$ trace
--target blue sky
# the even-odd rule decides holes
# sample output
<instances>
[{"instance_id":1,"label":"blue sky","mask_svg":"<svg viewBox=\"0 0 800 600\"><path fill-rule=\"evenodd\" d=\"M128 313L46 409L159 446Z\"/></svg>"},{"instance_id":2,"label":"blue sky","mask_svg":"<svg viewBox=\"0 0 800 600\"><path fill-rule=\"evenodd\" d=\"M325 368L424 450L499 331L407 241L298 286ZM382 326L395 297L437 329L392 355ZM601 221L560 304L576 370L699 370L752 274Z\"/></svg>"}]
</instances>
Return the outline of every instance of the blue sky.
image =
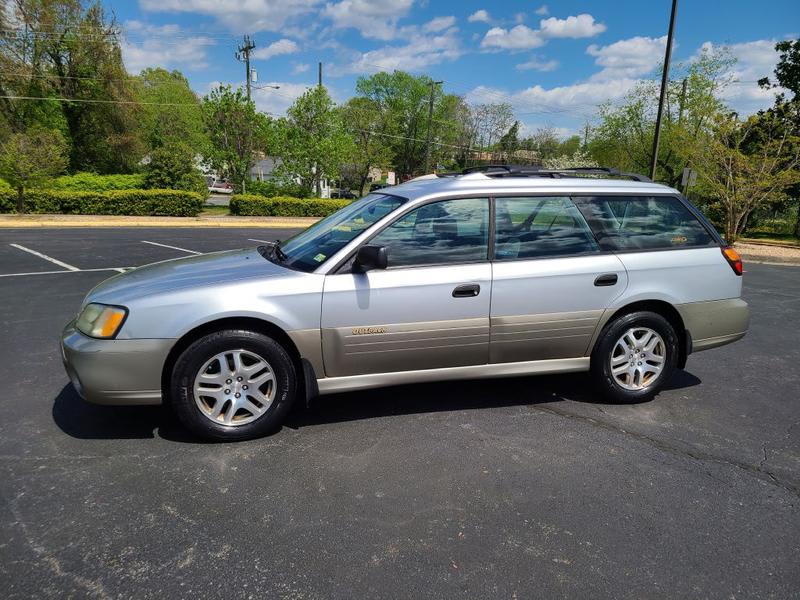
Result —
<instances>
[{"instance_id":1,"label":"blue sky","mask_svg":"<svg viewBox=\"0 0 800 600\"><path fill-rule=\"evenodd\" d=\"M106 0L105 4L116 16L124 31L124 56L128 70L134 73L149 65L184 71L196 91L203 94L218 82L241 84L245 67L233 57L243 34L250 34L256 44L253 65L258 71L258 86L279 85L280 89L256 89L255 100L260 109L278 115L317 78L317 61L323 61L324 82L338 102L352 96L358 76L398 68L444 80L444 90L464 96L470 103L510 101L527 131L548 124L565 134L578 129L596 114L596 105L604 101L619 101L638 80L652 77L663 56L670 0L620 0L613 2L550 2L450 0L144 0L125 2ZM724 91L724 100L743 114L771 104L771 94L758 89L754 81L771 73L777 57L773 49L775 41L800 35L800 2L788 0L742 1L684 0L679 3L674 61L688 61L704 47L728 45L738 61L731 75L738 81Z\"/></svg>"}]
</instances>

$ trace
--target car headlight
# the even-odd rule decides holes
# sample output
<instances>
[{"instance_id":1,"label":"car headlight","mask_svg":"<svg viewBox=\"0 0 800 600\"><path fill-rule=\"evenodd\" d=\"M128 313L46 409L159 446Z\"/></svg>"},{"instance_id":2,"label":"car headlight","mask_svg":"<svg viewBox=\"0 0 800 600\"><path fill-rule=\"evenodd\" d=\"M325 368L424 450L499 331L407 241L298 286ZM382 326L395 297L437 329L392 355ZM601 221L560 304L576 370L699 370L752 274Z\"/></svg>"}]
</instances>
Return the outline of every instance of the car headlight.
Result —
<instances>
[{"instance_id":1,"label":"car headlight","mask_svg":"<svg viewBox=\"0 0 800 600\"><path fill-rule=\"evenodd\" d=\"M105 339L113 338L118 332L128 313L126 308L119 306L114 306L95 303L90 303L85 306L78 317L75 323L75 327L81 332L91 337Z\"/></svg>"}]
</instances>

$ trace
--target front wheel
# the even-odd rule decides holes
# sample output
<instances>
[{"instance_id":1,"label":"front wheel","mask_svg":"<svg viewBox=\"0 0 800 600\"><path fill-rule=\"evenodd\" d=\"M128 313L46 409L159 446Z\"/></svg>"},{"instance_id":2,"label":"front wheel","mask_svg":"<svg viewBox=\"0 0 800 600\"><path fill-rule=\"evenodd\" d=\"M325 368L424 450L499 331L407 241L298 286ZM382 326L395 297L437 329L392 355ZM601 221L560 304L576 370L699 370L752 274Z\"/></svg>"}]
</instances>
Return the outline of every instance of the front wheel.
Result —
<instances>
[{"instance_id":1,"label":"front wheel","mask_svg":"<svg viewBox=\"0 0 800 600\"><path fill-rule=\"evenodd\" d=\"M193 433L203 438L216 441L237 441L262 436L275 430L281 425L294 400L296 387L296 374L291 358L282 346L272 339L259 333L243 330L227 330L209 334L193 342L176 360L171 379L171 405L181 423Z\"/></svg>"},{"instance_id":2,"label":"front wheel","mask_svg":"<svg viewBox=\"0 0 800 600\"><path fill-rule=\"evenodd\" d=\"M594 381L607 400L616 403L634 403L649 400L659 392L675 370L678 354L678 337L672 325L661 315L647 311L641 311L621 316L606 326L599 338L591 357L591 372Z\"/></svg>"}]
</instances>

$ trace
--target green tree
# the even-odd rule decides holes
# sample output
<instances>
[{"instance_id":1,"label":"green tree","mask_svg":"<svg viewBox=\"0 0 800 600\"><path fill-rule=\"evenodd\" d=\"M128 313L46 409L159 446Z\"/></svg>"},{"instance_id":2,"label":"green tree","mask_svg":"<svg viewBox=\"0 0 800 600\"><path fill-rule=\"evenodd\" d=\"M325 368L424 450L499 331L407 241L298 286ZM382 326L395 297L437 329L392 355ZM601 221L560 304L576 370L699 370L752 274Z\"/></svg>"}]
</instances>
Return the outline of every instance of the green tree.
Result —
<instances>
[{"instance_id":1,"label":"green tree","mask_svg":"<svg viewBox=\"0 0 800 600\"><path fill-rule=\"evenodd\" d=\"M354 177L359 193L363 193L372 167L382 168L389 167L392 157L389 139L386 135L390 128L387 118L387 114L382 111L379 105L369 98L359 97L353 97L341 107L341 117L346 130L354 142L354 151L351 159Z\"/></svg>"},{"instance_id":2,"label":"green tree","mask_svg":"<svg viewBox=\"0 0 800 600\"><path fill-rule=\"evenodd\" d=\"M711 126L711 135L705 137L702 144L687 143L689 158L705 191L718 202L723 212L725 236L729 243L734 242L745 229L749 217L754 211L767 204L781 199L789 187L800 182L800 139L796 125L798 121L797 106L792 104L784 111L768 111L741 121L735 113L716 115Z\"/></svg>"},{"instance_id":3,"label":"green tree","mask_svg":"<svg viewBox=\"0 0 800 600\"><path fill-rule=\"evenodd\" d=\"M321 181L325 179L334 179L339 175L342 165L351 161L355 151L355 145L344 126L341 113L336 107L323 86L317 86L308 90L294 102L287 111L287 118L281 122L281 163L277 169L278 174L287 179L298 178L305 189L319 194Z\"/></svg>"},{"instance_id":4,"label":"green tree","mask_svg":"<svg viewBox=\"0 0 800 600\"><path fill-rule=\"evenodd\" d=\"M519 122L515 120L513 124L509 129L500 139L499 144L501 151L513 161L513 155L519 148Z\"/></svg>"},{"instance_id":5,"label":"green tree","mask_svg":"<svg viewBox=\"0 0 800 600\"><path fill-rule=\"evenodd\" d=\"M672 186L679 185L683 169L688 165L688 155L693 146L704 144L711 123L725 108L717 95L729 82L728 73L734 61L726 50L712 52L704 51L698 59L686 65L677 65L674 72L677 78L668 83L666 109L663 117L660 149L657 164L657 178ZM600 108L600 122L594 129L589 145L590 154L599 164L642 173L649 171L659 92L659 81L647 80L641 82L630 91L621 105L604 104ZM685 78L686 84L685 93L682 82Z\"/></svg>"},{"instance_id":6,"label":"green tree","mask_svg":"<svg viewBox=\"0 0 800 600\"><path fill-rule=\"evenodd\" d=\"M232 182L246 186L246 180L250 169L254 163L257 151L262 151L267 145L270 125L269 120L264 114L257 112L254 102L248 99L241 87L234 90L229 86L220 85L203 99L203 120L206 134L209 140L208 157L215 168L228 174Z\"/></svg>"},{"instance_id":7,"label":"green tree","mask_svg":"<svg viewBox=\"0 0 800 600\"><path fill-rule=\"evenodd\" d=\"M791 92L791 98L787 100L782 91L776 98L775 106L770 110L777 111L791 110L791 105L800 103L800 39L797 40L785 40L777 43L775 49L779 54L779 59L774 71L775 79L774 83L767 76L759 81L759 86L763 88L782 88ZM793 231L794 236L800 238L800 184L796 184L787 188L786 193L789 198L788 204L794 205L797 210ZM800 128L800 123L795 123L795 128ZM795 111L796 115L800 111Z\"/></svg>"},{"instance_id":8,"label":"green tree","mask_svg":"<svg viewBox=\"0 0 800 600\"><path fill-rule=\"evenodd\" d=\"M428 109L432 83L434 98L434 113L431 121L431 154L434 164L454 162L459 149L453 147L462 136L463 128L468 124L465 119L457 119L464 114L464 103L457 97L446 93L427 76L416 76L400 71L382 72L359 78L356 85L357 94L370 100L381 113L386 127L384 134L392 156L391 161L400 177L420 174L424 167L428 126Z\"/></svg>"},{"instance_id":9,"label":"green tree","mask_svg":"<svg viewBox=\"0 0 800 600\"><path fill-rule=\"evenodd\" d=\"M35 124L50 128L59 126L70 139L70 169L103 172L123 172L133 170L144 152L138 134L138 111L130 80L122 61L117 24L113 18L107 18L100 1L70 0L12 0L6 4L0 24L15 35L3 35L0 40L0 95L59 98L52 101L1 99L0 114L10 130L20 132Z\"/></svg>"},{"instance_id":10,"label":"green tree","mask_svg":"<svg viewBox=\"0 0 800 600\"><path fill-rule=\"evenodd\" d=\"M197 153L203 153L207 150L208 139L204 130L200 99L191 88L187 79L180 71L174 70L170 72L162 68L146 68L136 78L136 97L142 104L140 127L142 131L142 139L150 150L174 142L181 142L189 145Z\"/></svg>"},{"instance_id":11,"label":"green tree","mask_svg":"<svg viewBox=\"0 0 800 600\"><path fill-rule=\"evenodd\" d=\"M34 129L27 132L12 134L0 149L0 174L17 192L17 212L24 213L24 192L26 188L35 187L43 184L50 178L63 172L67 163L67 146L61 133L57 130Z\"/></svg>"},{"instance_id":12,"label":"green tree","mask_svg":"<svg viewBox=\"0 0 800 600\"><path fill-rule=\"evenodd\" d=\"M195 159L197 155L189 145L177 142L167 142L151 152L144 170L146 188L187 190L198 192L205 198L208 194L208 189L204 178L195 165Z\"/></svg>"}]
</instances>

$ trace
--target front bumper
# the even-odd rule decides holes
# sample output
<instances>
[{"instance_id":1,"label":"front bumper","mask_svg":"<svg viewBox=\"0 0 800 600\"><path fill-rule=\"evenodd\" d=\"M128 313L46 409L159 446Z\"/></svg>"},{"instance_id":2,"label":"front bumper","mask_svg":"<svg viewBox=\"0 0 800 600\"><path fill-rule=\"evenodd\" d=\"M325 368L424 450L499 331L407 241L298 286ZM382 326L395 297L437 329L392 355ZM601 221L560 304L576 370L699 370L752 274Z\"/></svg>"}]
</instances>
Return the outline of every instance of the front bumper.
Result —
<instances>
[{"instance_id":1,"label":"front bumper","mask_svg":"<svg viewBox=\"0 0 800 600\"><path fill-rule=\"evenodd\" d=\"M99 404L128 405L149 405L162 403L161 382L162 369L168 354L175 342L171 339L99 340L84 335L74 328L74 323L69 323L64 331L61 340L61 351L65 369L77 392L87 401Z\"/></svg>"}]
</instances>

